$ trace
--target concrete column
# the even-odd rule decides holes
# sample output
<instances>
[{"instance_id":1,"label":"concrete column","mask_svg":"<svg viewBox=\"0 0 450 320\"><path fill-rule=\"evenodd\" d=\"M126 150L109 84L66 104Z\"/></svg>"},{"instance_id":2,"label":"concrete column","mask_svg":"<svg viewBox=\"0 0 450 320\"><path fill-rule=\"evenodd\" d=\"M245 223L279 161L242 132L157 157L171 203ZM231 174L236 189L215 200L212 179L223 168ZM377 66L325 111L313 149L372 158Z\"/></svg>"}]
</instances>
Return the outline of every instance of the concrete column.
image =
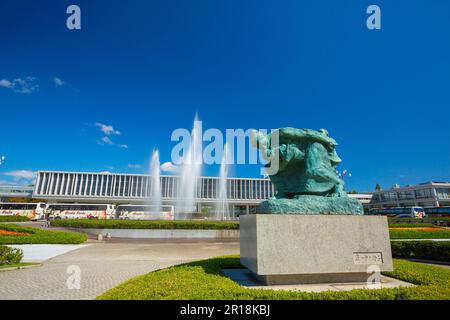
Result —
<instances>
[{"instance_id":1,"label":"concrete column","mask_svg":"<svg viewBox=\"0 0 450 320\"><path fill-rule=\"evenodd\" d=\"M440 205L438 196L436 188L431 189L433 190L433 195L436 208L437 207L439 207L439 205Z\"/></svg>"},{"instance_id":2,"label":"concrete column","mask_svg":"<svg viewBox=\"0 0 450 320\"><path fill-rule=\"evenodd\" d=\"M109 175L106 175L105 191L105 196L109 196Z\"/></svg>"},{"instance_id":3,"label":"concrete column","mask_svg":"<svg viewBox=\"0 0 450 320\"><path fill-rule=\"evenodd\" d=\"M40 172L37 176L36 182L35 185L35 189L37 194L39 194L39 191L41 187L40 182L41 184L41 176Z\"/></svg>"},{"instance_id":4,"label":"concrete column","mask_svg":"<svg viewBox=\"0 0 450 320\"><path fill-rule=\"evenodd\" d=\"M76 195L77 191L78 180L79 178L79 174L75 174L75 180L72 190L71 195Z\"/></svg>"},{"instance_id":5,"label":"concrete column","mask_svg":"<svg viewBox=\"0 0 450 320\"><path fill-rule=\"evenodd\" d=\"M67 175L67 179L66 186L64 191L64 195L68 195L70 184L71 186L71 175L69 172Z\"/></svg>"},{"instance_id":6,"label":"concrete column","mask_svg":"<svg viewBox=\"0 0 450 320\"><path fill-rule=\"evenodd\" d=\"M117 181L118 176L116 175L114 175L112 194L113 197L116 197L117 195L116 189Z\"/></svg>"},{"instance_id":7,"label":"concrete column","mask_svg":"<svg viewBox=\"0 0 450 320\"><path fill-rule=\"evenodd\" d=\"M262 193L263 187L263 180L260 180L258 181L259 185L259 199L263 199L263 191Z\"/></svg>"},{"instance_id":8,"label":"concrete column","mask_svg":"<svg viewBox=\"0 0 450 320\"><path fill-rule=\"evenodd\" d=\"M134 176L130 176L130 181L129 192L129 196L132 197L133 197L134 181Z\"/></svg>"},{"instance_id":9,"label":"concrete column","mask_svg":"<svg viewBox=\"0 0 450 320\"><path fill-rule=\"evenodd\" d=\"M51 192L54 181L54 173L51 173L49 179L49 181L47 191L47 195L51 195Z\"/></svg>"},{"instance_id":10,"label":"concrete column","mask_svg":"<svg viewBox=\"0 0 450 320\"><path fill-rule=\"evenodd\" d=\"M93 186L94 185L93 178L93 176L95 175L91 174L89 175L88 176L88 182L89 180L89 176L91 179L90 178L89 189L89 194L87 195L92 196Z\"/></svg>"},{"instance_id":11,"label":"concrete column","mask_svg":"<svg viewBox=\"0 0 450 320\"><path fill-rule=\"evenodd\" d=\"M45 173L41 173L40 176L42 175L42 176L40 183L42 184L38 185L39 187L38 194L42 194L43 193L43 189L45 185L46 179L46 175Z\"/></svg>"},{"instance_id":12,"label":"concrete column","mask_svg":"<svg viewBox=\"0 0 450 320\"><path fill-rule=\"evenodd\" d=\"M243 198L246 199L247 199L247 188L248 180L243 179L242 182L243 180L243 187L244 191Z\"/></svg>"},{"instance_id":13,"label":"concrete column","mask_svg":"<svg viewBox=\"0 0 450 320\"><path fill-rule=\"evenodd\" d=\"M103 189L104 179L104 175L102 175L104 174L100 175L100 191L99 196L103 196Z\"/></svg>"},{"instance_id":14,"label":"concrete column","mask_svg":"<svg viewBox=\"0 0 450 320\"><path fill-rule=\"evenodd\" d=\"M66 174L64 173L60 174L62 175L62 180L60 190L60 195L65 195L65 188L66 190L65 186L66 178L65 179Z\"/></svg>"},{"instance_id":15,"label":"concrete column","mask_svg":"<svg viewBox=\"0 0 450 320\"><path fill-rule=\"evenodd\" d=\"M98 188L99 180L99 176L97 173L96 178L95 188L94 195L97 196L98 196Z\"/></svg>"}]
</instances>

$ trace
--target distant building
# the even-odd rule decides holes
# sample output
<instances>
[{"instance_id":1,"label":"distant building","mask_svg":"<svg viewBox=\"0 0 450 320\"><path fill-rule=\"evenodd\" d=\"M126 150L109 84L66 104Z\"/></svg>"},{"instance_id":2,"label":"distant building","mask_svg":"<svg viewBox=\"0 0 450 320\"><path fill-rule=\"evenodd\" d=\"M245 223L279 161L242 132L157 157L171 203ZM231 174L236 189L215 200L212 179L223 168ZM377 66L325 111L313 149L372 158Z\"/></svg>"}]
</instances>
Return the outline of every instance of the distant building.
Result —
<instances>
[{"instance_id":1,"label":"distant building","mask_svg":"<svg viewBox=\"0 0 450 320\"><path fill-rule=\"evenodd\" d=\"M34 189L34 186L20 186L4 185L0 185L0 201L3 201L9 198L32 198Z\"/></svg>"},{"instance_id":2,"label":"distant building","mask_svg":"<svg viewBox=\"0 0 450 320\"><path fill-rule=\"evenodd\" d=\"M374 192L373 195L372 200L369 205L370 208L403 207L410 207L414 206L429 207L450 206L450 182L429 182L416 185L401 187L397 185L388 190L382 190Z\"/></svg>"},{"instance_id":3,"label":"distant building","mask_svg":"<svg viewBox=\"0 0 450 320\"><path fill-rule=\"evenodd\" d=\"M151 195L151 175L125 174L44 171L39 171L32 197L46 200L50 202L81 203L141 204L148 202ZM274 187L269 178L227 178L227 194L230 211L236 215L256 212L256 207L263 201L275 195ZM195 200L199 211L214 211L218 196L219 177L201 177L196 199ZM162 175L161 182L162 201L164 205L176 205L176 199L178 177ZM370 203L371 194L348 195L356 198L364 204Z\"/></svg>"}]
</instances>

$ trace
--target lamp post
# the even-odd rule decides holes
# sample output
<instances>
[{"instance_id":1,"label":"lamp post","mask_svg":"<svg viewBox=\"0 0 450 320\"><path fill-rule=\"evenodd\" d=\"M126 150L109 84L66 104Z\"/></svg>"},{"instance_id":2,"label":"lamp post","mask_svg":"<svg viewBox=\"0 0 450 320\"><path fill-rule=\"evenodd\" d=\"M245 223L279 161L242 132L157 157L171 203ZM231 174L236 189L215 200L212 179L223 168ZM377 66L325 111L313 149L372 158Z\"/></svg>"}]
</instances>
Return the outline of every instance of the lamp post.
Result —
<instances>
[{"instance_id":1,"label":"lamp post","mask_svg":"<svg viewBox=\"0 0 450 320\"><path fill-rule=\"evenodd\" d=\"M1 165L5 162L6 158L5 156L0 156L0 165Z\"/></svg>"},{"instance_id":2,"label":"lamp post","mask_svg":"<svg viewBox=\"0 0 450 320\"><path fill-rule=\"evenodd\" d=\"M347 169L343 170L342 172L336 171L336 173L340 179L341 178L343 181L345 177L349 177L350 178L352 177L352 173L349 173Z\"/></svg>"}]
</instances>

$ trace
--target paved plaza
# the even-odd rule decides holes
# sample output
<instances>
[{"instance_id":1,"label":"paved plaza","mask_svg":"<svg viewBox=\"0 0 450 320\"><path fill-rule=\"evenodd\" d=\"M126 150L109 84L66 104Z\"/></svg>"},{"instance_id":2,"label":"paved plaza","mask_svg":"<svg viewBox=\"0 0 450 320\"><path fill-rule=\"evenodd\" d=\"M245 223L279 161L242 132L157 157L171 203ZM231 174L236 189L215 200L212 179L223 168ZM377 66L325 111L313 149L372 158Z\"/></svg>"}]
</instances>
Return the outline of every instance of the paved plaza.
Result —
<instances>
[{"instance_id":1,"label":"paved plaza","mask_svg":"<svg viewBox=\"0 0 450 320\"><path fill-rule=\"evenodd\" d=\"M104 292L133 277L171 266L192 261L206 259L217 256L239 254L239 242L231 242L183 240L175 241L144 241L115 240L108 242L88 241L89 245L53 258L42 263L42 266L26 269L0 272L0 300L8 299L17 300L33 300L37 299L50 300L59 300L76 299L87 300L94 299ZM70 266L80 267L81 273L80 290L74 289L68 290L67 281L70 275L67 271Z\"/></svg>"}]
</instances>

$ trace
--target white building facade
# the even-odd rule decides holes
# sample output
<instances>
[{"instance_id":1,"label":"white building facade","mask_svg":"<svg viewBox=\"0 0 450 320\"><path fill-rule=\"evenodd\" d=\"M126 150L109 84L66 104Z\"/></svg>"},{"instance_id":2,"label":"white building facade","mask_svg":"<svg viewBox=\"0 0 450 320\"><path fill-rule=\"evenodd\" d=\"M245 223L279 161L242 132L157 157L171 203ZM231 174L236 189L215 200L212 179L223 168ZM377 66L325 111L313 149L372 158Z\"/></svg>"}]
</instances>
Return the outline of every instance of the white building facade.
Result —
<instances>
[{"instance_id":1,"label":"white building facade","mask_svg":"<svg viewBox=\"0 0 450 320\"><path fill-rule=\"evenodd\" d=\"M33 196L35 198L56 202L99 203L122 204L142 204L149 203L152 192L152 180L150 175L77 172L40 171L37 176ZM256 206L264 200L274 196L275 191L270 179L242 178L227 178L227 197L230 207L230 211L236 215L254 212ZM218 197L219 177L200 177L195 200L199 212L204 211L208 212L213 211ZM176 205L179 178L175 176L162 175L160 182L162 200L164 205Z\"/></svg>"},{"instance_id":2,"label":"white building facade","mask_svg":"<svg viewBox=\"0 0 450 320\"><path fill-rule=\"evenodd\" d=\"M450 206L450 182L429 182L417 185L402 187L397 187L386 190L383 190L373 193L372 200L369 205L370 208L406 207L420 206L421 207L439 207Z\"/></svg>"}]
</instances>

